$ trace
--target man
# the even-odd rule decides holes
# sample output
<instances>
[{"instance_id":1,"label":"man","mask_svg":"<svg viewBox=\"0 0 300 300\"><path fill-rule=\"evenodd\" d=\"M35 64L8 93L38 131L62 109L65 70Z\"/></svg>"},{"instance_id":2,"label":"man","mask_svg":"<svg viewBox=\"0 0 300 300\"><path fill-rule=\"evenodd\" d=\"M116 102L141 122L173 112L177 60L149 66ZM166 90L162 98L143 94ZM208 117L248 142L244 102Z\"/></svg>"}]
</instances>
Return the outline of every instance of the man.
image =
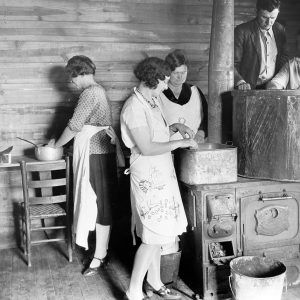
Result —
<instances>
[{"instance_id":1,"label":"man","mask_svg":"<svg viewBox=\"0 0 300 300\"><path fill-rule=\"evenodd\" d=\"M234 73L235 85L238 89L244 90L247 89L264 89L266 85L288 60L286 45L286 37L284 27L276 21L279 12L280 4L280 0L257 0L256 9L256 18L246 23L241 24L235 28L234 47L235 75Z\"/></svg>"},{"instance_id":2,"label":"man","mask_svg":"<svg viewBox=\"0 0 300 300\"><path fill-rule=\"evenodd\" d=\"M267 84L267 89L300 89L300 32L299 30L297 37L297 46L298 54L299 56L289 60L281 69L277 75Z\"/></svg>"}]
</instances>

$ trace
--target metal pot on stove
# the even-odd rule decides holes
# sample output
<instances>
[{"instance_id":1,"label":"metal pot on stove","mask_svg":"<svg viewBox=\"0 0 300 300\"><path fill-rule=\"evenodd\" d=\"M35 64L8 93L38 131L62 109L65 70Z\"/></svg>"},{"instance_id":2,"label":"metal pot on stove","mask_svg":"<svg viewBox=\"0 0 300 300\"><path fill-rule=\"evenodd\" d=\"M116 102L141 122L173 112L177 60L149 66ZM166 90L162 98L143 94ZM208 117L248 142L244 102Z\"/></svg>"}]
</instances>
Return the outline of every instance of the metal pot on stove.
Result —
<instances>
[{"instance_id":1,"label":"metal pot on stove","mask_svg":"<svg viewBox=\"0 0 300 300\"><path fill-rule=\"evenodd\" d=\"M198 145L198 149L180 149L179 151L178 160L176 164L178 167L179 180L190 185L232 182L237 181L237 148L229 145L214 143L203 143Z\"/></svg>"}]
</instances>

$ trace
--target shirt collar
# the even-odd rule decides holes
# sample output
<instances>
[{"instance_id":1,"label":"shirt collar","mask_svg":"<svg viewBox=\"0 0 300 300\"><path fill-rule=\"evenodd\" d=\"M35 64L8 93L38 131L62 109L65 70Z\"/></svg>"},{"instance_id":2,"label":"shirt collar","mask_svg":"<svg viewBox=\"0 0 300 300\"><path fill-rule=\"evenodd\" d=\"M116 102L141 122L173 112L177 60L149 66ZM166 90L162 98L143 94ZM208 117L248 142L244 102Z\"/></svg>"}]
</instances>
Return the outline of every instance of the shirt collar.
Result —
<instances>
[{"instance_id":1,"label":"shirt collar","mask_svg":"<svg viewBox=\"0 0 300 300\"><path fill-rule=\"evenodd\" d=\"M271 38L274 38L274 34L272 28L272 27L268 30L264 30L260 28L259 28L263 36L266 36L267 32L269 34Z\"/></svg>"}]
</instances>

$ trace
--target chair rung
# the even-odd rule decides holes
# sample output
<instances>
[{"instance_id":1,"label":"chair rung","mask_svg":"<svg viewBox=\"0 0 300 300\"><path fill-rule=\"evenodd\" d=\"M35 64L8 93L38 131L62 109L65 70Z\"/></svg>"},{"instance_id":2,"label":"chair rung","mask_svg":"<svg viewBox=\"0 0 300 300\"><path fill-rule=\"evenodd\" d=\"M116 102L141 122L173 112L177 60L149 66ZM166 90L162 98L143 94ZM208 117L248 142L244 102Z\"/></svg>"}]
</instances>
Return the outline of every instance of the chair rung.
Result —
<instances>
[{"instance_id":1,"label":"chair rung","mask_svg":"<svg viewBox=\"0 0 300 300\"><path fill-rule=\"evenodd\" d=\"M56 239L47 239L31 241L31 244L34 245L44 243L54 242L61 241L66 241L66 239L64 238L58 238Z\"/></svg>"},{"instance_id":2,"label":"chair rung","mask_svg":"<svg viewBox=\"0 0 300 300\"><path fill-rule=\"evenodd\" d=\"M50 196L34 197L30 197L29 199L30 205L34 205L43 204L41 205L50 204L61 203L66 202L66 195L58 195L56 196Z\"/></svg>"},{"instance_id":3,"label":"chair rung","mask_svg":"<svg viewBox=\"0 0 300 300\"><path fill-rule=\"evenodd\" d=\"M26 164L26 167L27 171L32 172L43 171L47 171L62 170L66 168L66 162L63 160L58 160L60 161L50 162L46 162L41 163L41 162Z\"/></svg>"},{"instance_id":4,"label":"chair rung","mask_svg":"<svg viewBox=\"0 0 300 300\"><path fill-rule=\"evenodd\" d=\"M66 178L62 178L58 179L53 179L45 180L29 181L28 183L28 187L31 188L44 188L49 187L62 186L66 185Z\"/></svg>"},{"instance_id":5,"label":"chair rung","mask_svg":"<svg viewBox=\"0 0 300 300\"><path fill-rule=\"evenodd\" d=\"M54 214L48 214L48 215L46 214L34 216L30 216L31 221L32 220L37 219L45 219L54 218L66 216L65 212L64 214L58 214L52 215Z\"/></svg>"},{"instance_id":6,"label":"chair rung","mask_svg":"<svg viewBox=\"0 0 300 300\"><path fill-rule=\"evenodd\" d=\"M31 231L37 231L52 230L64 229L67 227L65 226L50 226L48 227L41 227L31 228Z\"/></svg>"}]
</instances>

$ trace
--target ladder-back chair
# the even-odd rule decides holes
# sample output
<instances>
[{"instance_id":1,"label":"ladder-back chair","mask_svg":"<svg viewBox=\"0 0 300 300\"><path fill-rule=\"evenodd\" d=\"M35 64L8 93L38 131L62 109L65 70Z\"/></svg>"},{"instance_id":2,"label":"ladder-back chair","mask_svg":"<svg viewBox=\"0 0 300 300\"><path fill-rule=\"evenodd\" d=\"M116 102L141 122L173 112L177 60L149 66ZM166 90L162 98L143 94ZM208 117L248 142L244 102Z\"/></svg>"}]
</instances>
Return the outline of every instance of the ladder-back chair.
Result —
<instances>
[{"instance_id":1,"label":"ladder-back chair","mask_svg":"<svg viewBox=\"0 0 300 300\"><path fill-rule=\"evenodd\" d=\"M22 203L23 209L22 223L25 227L22 236L25 254L28 260L28 266L31 267L31 246L51 242L66 241L67 243L69 261L72 262L72 250L69 196L69 185L70 169L69 156L64 159L55 161L27 163L21 160L20 164L22 177L23 195L24 202ZM38 238L33 238L33 233L41 232L44 231L44 235L39 234ZM45 220L52 223L46 227ZM47 235L51 230L51 238ZM53 237L52 233L60 234ZM63 235L58 231L64 231Z\"/></svg>"}]
</instances>

